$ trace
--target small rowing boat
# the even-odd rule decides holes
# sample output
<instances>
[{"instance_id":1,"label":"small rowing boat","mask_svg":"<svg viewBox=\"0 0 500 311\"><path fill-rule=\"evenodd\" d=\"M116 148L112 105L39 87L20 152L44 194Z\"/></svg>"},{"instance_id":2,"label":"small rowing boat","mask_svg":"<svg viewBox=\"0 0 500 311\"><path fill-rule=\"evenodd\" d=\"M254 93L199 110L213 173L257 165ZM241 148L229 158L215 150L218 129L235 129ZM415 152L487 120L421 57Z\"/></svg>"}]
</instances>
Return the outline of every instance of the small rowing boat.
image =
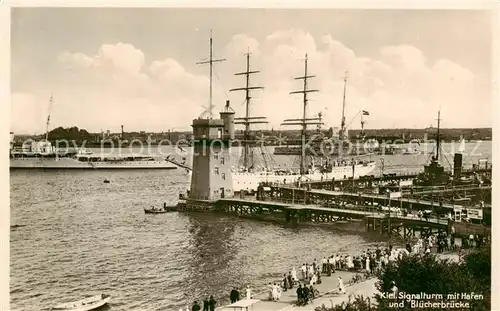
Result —
<instances>
[{"instance_id":1,"label":"small rowing boat","mask_svg":"<svg viewBox=\"0 0 500 311\"><path fill-rule=\"evenodd\" d=\"M110 295L102 294L101 295L97 295L80 300L72 302L64 303L58 305L50 309L54 311L84 311L93 310L105 305L110 301Z\"/></svg>"},{"instance_id":2,"label":"small rowing boat","mask_svg":"<svg viewBox=\"0 0 500 311\"><path fill-rule=\"evenodd\" d=\"M160 208L152 207L150 208L144 208L144 212L147 214L159 214L168 212L170 211L166 208Z\"/></svg>"}]
</instances>

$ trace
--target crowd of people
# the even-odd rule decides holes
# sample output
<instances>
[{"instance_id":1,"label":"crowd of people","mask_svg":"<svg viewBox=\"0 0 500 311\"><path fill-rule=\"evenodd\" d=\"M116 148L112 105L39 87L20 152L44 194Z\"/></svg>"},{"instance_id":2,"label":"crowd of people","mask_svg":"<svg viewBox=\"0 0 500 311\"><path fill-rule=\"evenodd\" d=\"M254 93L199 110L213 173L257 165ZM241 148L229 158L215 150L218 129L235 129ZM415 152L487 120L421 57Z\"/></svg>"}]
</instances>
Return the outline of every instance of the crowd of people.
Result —
<instances>
[{"instance_id":1,"label":"crowd of people","mask_svg":"<svg viewBox=\"0 0 500 311\"><path fill-rule=\"evenodd\" d=\"M437 253L443 253L445 250L450 251L455 249L453 232L449 235L444 232L424 234L412 242L407 244L404 248L396 248L389 244L386 248L380 247L365 250L360 254L354 256L347 253L341 253L333 254L328 257L323 257L319 262L316 258L310 263L304 263L297 269L294 267L286 273L285 273L280 281L274 283L270 282L267 287L268 297L269 301L279 301L283 292L295 290L297 297L297 305L306 305L318 297L319 292L314 286L322 283L322 277L329 277L337 271L363 272L370 274L382 269L388 264L396 261L406 255L413 254L428 254L432 253L435 247ZM215 309L216 303L212 296L203 301L203 311L211 311ZM239 289L235 287L230 291L230 299L231 303L235 303L241 299ZM345 294L346 290L343 279L340 275L337 279L337 285L336 290L338 294ZM472 236L468 238L470 244L478 247L484 242L482 237ZM244 291L246 299L252 299L254 294L248 285ZM198 302L195 302L192 308L185 311L198 311L202 310ZM392 286L397 289L396 284Z\"/></svg>"},{"instance_id":2,"label":"crowd of people","mask_svg":"<svg viewBox=\"0 0 500 311\"><path fill-rule=\"evenodd\" d=\"M186 311L202 311L200 310L207 311L214 311L217 303L214 299L213 296L209 296L211 297L207 297L203 302L203 310L202 308L198 302L199 301L194 301L194 302L191 308L190 309L188 305L185 310ZM182 308L178 311L184 311Z\"/></svg>"}]
</instances>

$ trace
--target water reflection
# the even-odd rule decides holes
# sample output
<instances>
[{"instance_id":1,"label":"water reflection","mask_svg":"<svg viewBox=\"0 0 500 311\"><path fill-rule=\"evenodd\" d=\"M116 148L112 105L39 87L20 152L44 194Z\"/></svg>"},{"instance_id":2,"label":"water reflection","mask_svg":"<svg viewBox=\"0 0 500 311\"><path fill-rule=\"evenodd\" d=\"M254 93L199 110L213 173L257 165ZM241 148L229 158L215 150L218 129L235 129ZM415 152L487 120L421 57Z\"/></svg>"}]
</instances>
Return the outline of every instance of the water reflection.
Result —
<instances>
[{"instance_id":1,"label":"water reflection","mask_svg":"<svg viewBox=\"0 0 500 311\"><path fill-rule=\"evenodd\" d=\"M238 241L235 237L235 232L238 222L236 219L225 216L210 214L194 213L188 215L188 228L190 241L191 261L189 265L188 277L192 282L191 286L192 290L189 294L191 301L212 295L219 300L225 296L224 290L235 284L230 284L231 280L236 280L241 278L242 274L241 269L238 268L234 261L239 251Z\"/></svg>"}]
</instances>

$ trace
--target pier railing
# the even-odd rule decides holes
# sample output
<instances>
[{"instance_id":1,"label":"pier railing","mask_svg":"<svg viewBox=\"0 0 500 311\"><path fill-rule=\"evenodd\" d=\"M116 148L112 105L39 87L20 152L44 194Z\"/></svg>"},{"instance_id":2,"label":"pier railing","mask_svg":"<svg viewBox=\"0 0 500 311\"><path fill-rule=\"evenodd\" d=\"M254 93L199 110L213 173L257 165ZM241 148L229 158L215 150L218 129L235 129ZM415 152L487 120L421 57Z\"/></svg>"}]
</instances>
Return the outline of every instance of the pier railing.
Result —
<instances>
[{"instance_id":1,"label":"pier railing","mask_svg":"<svg viewBox=\"0 0 500 311\"><path fill-rule=\"evenodd\" d=\"M302 206L309 209L314 210L314 207L337 209L340 209L348 211L357 211L366 212L368 217L369 215L374 216L395 218L407 220L423 220L427 222L446 225L448 224L448 218L438 216L440 214L424 216L420 216L410 213L405 216L400 208L390 208L390 210L384 210L379 206L363 204L344 204L334 203L329 201L313 200L301 198L294 199L278 197L266 197L265 200L254 200L257 202L273 202L287 204L289 205ZM298 192L308 192L303 189L297 189Z\"/></svg>"}]
</instances>

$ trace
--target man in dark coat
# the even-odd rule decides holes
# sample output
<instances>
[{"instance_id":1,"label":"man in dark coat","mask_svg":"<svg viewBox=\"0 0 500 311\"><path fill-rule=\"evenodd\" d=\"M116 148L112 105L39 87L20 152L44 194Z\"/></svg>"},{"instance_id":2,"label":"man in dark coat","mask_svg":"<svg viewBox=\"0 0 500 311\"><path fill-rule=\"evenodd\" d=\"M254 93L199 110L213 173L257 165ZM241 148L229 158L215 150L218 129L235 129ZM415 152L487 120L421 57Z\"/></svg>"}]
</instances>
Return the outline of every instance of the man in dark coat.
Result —
<instances>
[{"instance_id":1,"label":"man in dark coat","mask_svg":"<svg viewBox=\"0 0 500 311\"><path fill-rule=\"evenodd\" d=\"M291 271L289 271L289 273L287 277L288 281L288 285L290 289L292 289L294 285L294 282L292 278Z\"/></svg>"},{"instance_id":2,"label":"man in dark coat","mask_svg":"<svg viewBox=\"0 0 500 311\"><path fill-rule=\"evenodd\" d=\"M236 301L239 301L240 299L240 293L238 289L239 288L235 288L235 292L236 290L235 295Z\"/></svg>"},{"instance_id":3,"label":"man in dark coat","mask_svg":"<svg viewBox=\"0 0 500 311\"><path fill-rule=\"evenodd\" d=\"M209 298L205 298L203 302L203 311L209 311Z\"/></svg>"},{"instance_id":4,"label":"man in dark coat","mask_svg":"<svg viewBox=\"0 0 500 311\"><path fill-rule=\"evenodd\" d=\"M298 303L297 304L298 306L299 304L299 306L303 304L303 292L301 284L299 284L297 290L296 289Z\"/></svg>"},{"instance_id":5,"label":"man in dark coat","mask_svg":"<svg viewBox=\"0 0 500 311\"><path fill-rule=\"evenodd\" d=\"M236 288L233 288L230 293L230 299L231 303L235 303L236 302L236 298L237 294Z\"/></svg>"},{"instance_id":6,"label":"man in dark coat","mask_svg":"<svg viewBox=\"0 0 500 311\"><path fill-rule=\"evenodd\" d=\"M283 283L283 291L287 291L288 287L287 280L287 276L288 275L284 274Z\"/></svg>"},{"instance_id":7,"label":"man in dark coat","mask_svg":"<svg viewBox=\"0 0 500 311\"><path fill-rule=\"evenodd\" d=\"M307 305L308 304L309 296L309 288L305 285L302 290L303 299L304 303L304 305Z\"/></svg>"},{"instance_id":8,"label":"man in dark coat","mask_svg":"<svg viewBox=\"0 0 500 311\"><path fill-rule=\"evenodd\" d=\"M214 311L215 309L216 303L218 303L214 300L213 296L210 296L209 305L209 311Z\"/></svg>"}]
</instances>

